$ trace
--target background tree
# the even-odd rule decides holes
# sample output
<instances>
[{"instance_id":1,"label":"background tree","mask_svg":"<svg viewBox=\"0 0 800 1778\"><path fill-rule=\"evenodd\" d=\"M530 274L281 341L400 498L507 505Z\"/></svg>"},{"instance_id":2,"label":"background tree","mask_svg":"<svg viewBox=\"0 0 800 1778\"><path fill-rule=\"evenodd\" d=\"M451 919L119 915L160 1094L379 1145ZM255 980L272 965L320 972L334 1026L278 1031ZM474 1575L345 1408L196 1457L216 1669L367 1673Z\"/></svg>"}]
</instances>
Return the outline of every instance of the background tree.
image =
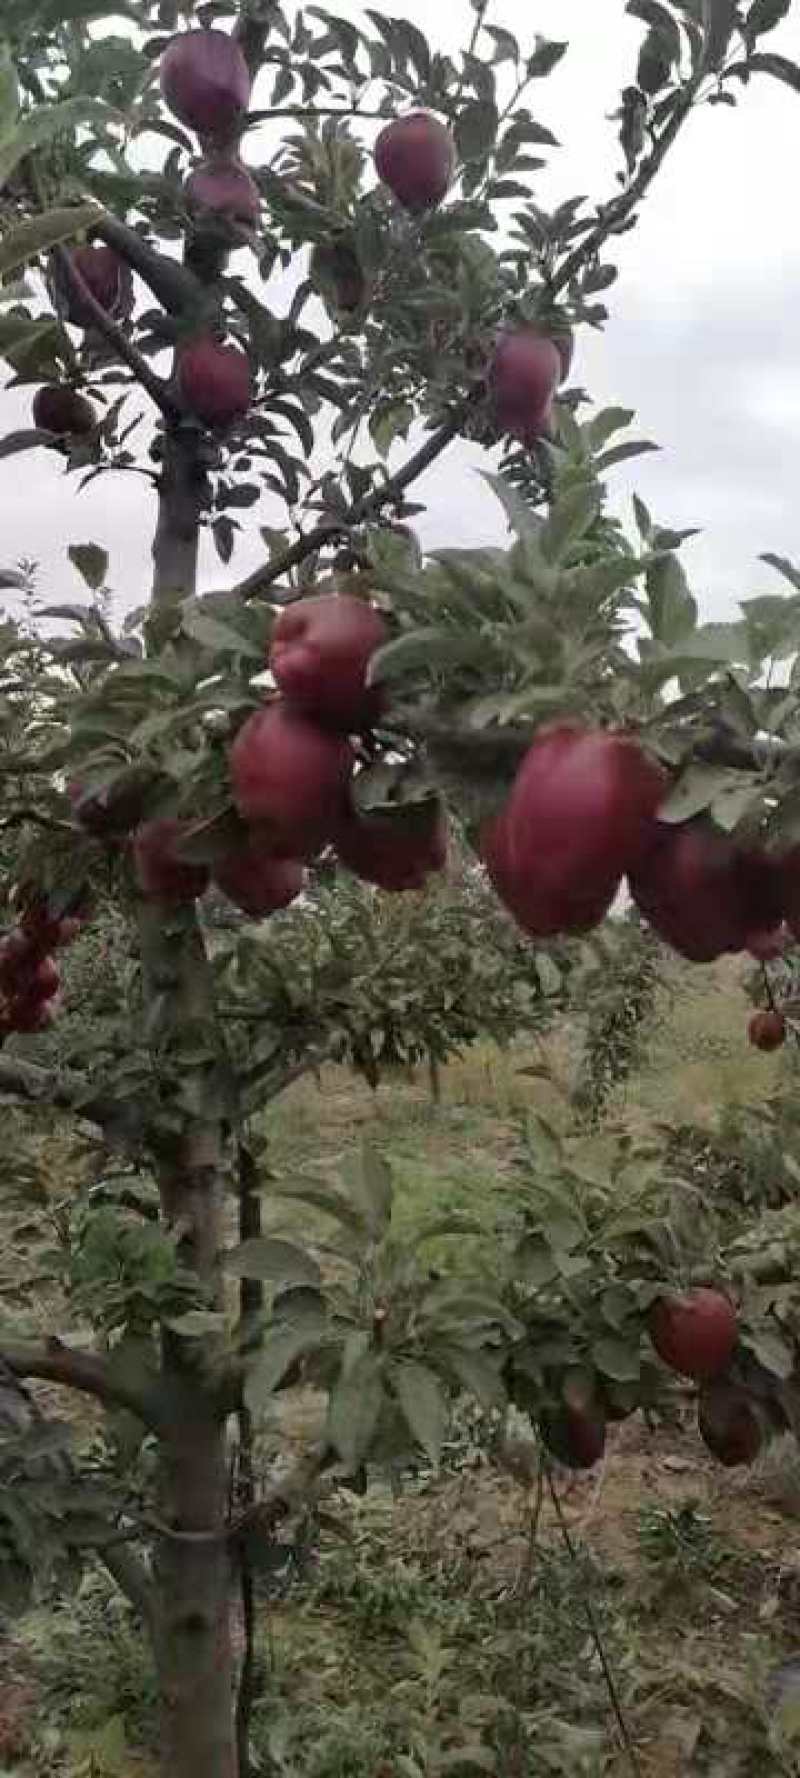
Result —
<instances>
[{"instance_id":1,"label":"background tree","mask_svg":"<svg viewBox=\"0 0 800 1778\"><path fill-rule=\"evenodd\" d=\"M324 1284L313 1254L256 1230L258 1171L245 1128L268 1084L275 1048L244 1071L223 1019L228 973L250 985L252 938L220 952L206 943L196 906L210 878L234 886L239 904L264 915L299 891L303 868L329 847L373 884L412 890L444 863L446 800L475 838L497 891L523 930L538 940L582 931L601 920L628 870L637 904L673 944L699 960L795 918L793 694L764 682L764 664L796 650L796 597L750 601L739 624L702 626L675 552L681 540L638 505L636 545L605 512L605 473L643 445L618 438L632 416L612 409L583 420L581 391L564 392L575 325L602 324L612 237L629 228L670 147L698 104L728 102L758 73L798 85L797 68L758 46L788 5L634 1L647 33L617 118L624 164L618 190L595 210L574 198L547 216L531 194L549 132L534 116L535 93L565 48L539 39L522 46L478 6L469 43L456 64L406 21L371 12L363 26L330 10L287 13L275 2L205 7L199 24L168 1L133 0L130 35L100 33L98 8L11 0L0 104L2 351L14 381L36 385L31 428L5 436L2 454L58 450L78 487L109 469L148 477L156 500L153 595L115 634L101 605L43 608L60 627L46 642L4 631L4 820L25 836L2 967L4 1031L24 1038L51 1022L59 976L53 953L73 941L99 890L125 920L130 993L95 1056L86 1045L69 1069L41 1070L12 1041L0 1068L5 1090L78 1113L146 1173L142 1211L94 1200L63 1229L64 1275L75 1309L102 1332L102 1351L3 1331L5 1372L67 1384L102 1403L148 1456L142 1499L105 1472L73 1496L70 1470L59 1470L58 1550L97 1545L150 1630L160 1686L162 1768L174 1778L230 1778L247 1770L246 1712L234 1710L229 1597L249 1544L324 1468L439 1444L448 1390L465 1384L501 1399L504 1377L563 1445L554 1377L523 1317L495 1292L432 1279L391 1240L391 1183L376 1156L333 1212L349 1234L350 1284ZM441 550L425 566L405 528L412 485L458 435L500 449L496 486L515 536L509 549ZM235 1414L247 1458L251 1415L302 1358L331 1389L327 1436L298 1475L258 1500L231 1498L229 1424ZM197 539L209 527L223 563L264 491L281 502L281 522L265 527L265 564L226 592L197 595ZM52 1474L41 1493L29 1468L3 1529L11 1579L22 1582L34 1551L52 1552ZM226 1264L243 1283L237 1315L224 1285L227 1193L239 1199L242 1243ZM243 165L252 129L285 118L287 131L265 164ZM667 1304L659 1349L681 1358L676 1332L709 1304ZM105 553L88 544L71 555L93 592L106 587ZM301 276L285 313L263 281L295 261ZM634 1289L622 1316L630 1343L640 1335L645 1298ZM399 469L386 472L388 444L422 426ZM140 136L169 144L159 167L139 157ZM729 1305L718 1291L711 1321L736 1340ZM361 120L380 123L373 182ZM141 397L154 424L141 460L136 452ZM686 884L713 917L687 918ZM796 592L798 571L772 559ZM285 610L311 592L299 622Z\"/></svg>"}]
</instances>

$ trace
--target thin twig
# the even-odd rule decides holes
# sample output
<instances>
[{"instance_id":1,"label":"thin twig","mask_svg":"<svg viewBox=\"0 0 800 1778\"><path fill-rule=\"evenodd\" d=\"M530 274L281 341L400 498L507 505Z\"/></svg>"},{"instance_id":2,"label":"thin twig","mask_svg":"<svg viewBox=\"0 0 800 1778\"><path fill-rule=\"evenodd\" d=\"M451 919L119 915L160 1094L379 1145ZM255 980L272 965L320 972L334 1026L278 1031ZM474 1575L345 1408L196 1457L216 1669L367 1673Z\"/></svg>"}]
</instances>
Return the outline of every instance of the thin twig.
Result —
<instances>
[{"instance_id":1,"label":"thin twig","mask_svg":"<svg viewBox=\"0 0 800 1778\"><path fill-rule=\"evenodd\" d=\"M600 1665L625 1752L634 1778L643 1778L642 1768L627 1724L619 1694L591 1599L586 1593L581 1592L581 1602ZM577 1565L577 1554L553 1479L552 1469L546 1453L542 1450L541 1459L545 1472L549 1491L560 1533L570 1559Z\"/></svg>"},{"instance_id":2,"label":"thin twig","mask_svg":"<svg viewBox=\"0 0 800 1778\"><path fill-rule=\"evenodd\" d=\"M91 317L94 328L115 351L131 371L136 380L150 397L164 417L171 421L175 419L178 411L168 392L166 383L154 373L143 356L128 337L124 330L97 301L88 285L77 269L68 250L61 245L53 249L55 259L65 278L78 296L82 306Z\"/></svg>"},{"instance_id":3,"label":"thin twig","mask_svg":"<svg viewBox=\"0 0 800 1778\"><path fill-rule=\"evenodd\" d=\"M41 1343L1 1339L0 1344L0 1363L18 1378L48 1381L93 1397L107 1406L124 1408L151 1427L158 1427L159 1419L154 1401L146 1389L140 1389L126 1383L121 1375L104 1357L67 1346L53 1335Z\"/></svg>"}]
</instances>

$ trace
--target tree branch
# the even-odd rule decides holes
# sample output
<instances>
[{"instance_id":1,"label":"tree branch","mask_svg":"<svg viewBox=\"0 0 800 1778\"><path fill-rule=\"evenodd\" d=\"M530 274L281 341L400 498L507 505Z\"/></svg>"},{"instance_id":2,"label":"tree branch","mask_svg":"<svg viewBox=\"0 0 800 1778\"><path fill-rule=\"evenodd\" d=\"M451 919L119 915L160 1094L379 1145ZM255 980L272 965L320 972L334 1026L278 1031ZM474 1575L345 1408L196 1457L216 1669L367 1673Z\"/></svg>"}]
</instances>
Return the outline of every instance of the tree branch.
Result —
<instances>
[{"instance_id":1,"label":"tree branch","mask_svg":"<svg viewBox=\"0 0 800 1778\"><path fill-rule=\"evenodd\" d=\"M483 395L482 385L463 400L450 416L406 462L398 471L383 484L353 502L337 521L324 521L271 561L242 580L234 590L246 599L260 594L322 546L375 516L387 505L391 503L439 457L460 431L471 409ZM270 596L277 603L288 603L300 596L299 589L290 588Z\"/></svg>"},{"instance_id":2,"label":"tree branch","mask_svg":"<svg viewBox=\"0 0 800 1778\"><path fill-rule=\"evenodd\" d=\"M114 320L97 300L74 264L71 255L62 244L53 248L54 257L64 276L79 297L82 306L91 317L96 330L116 352L167 420L174 420L178 411L167 391L167 386L152 370L143 356L130 340L122 327Z\"/></svg>"},{"instance_id":3,"label":"tree branch","mask_svg":"<svg viewBox=\"0 0 800 1778\"><path fill-rule=\"evenodd\" d=\"M643 198L660 169L694 104L700 81L697 77L687 84L662 134L642 163L636 176L627 190L603 207L596 224L555 272L549 284L550 294L554 295L565 288L575 279L585 263L591 260L607 240L629 217Z\"/></svg>"},{"instance_id":4,"label":"tree branch","mask_svg":"<svg viewBox=\"0 0 800 1778\"><path fill-rule=\"evenodd\" d=\"M114 249L140 277L165 310L171 314L180 314L200 301L203 293L203 285L186 266L156 251L135 231L109 214L103 214L92 228L92 233Z\"/></svg>"},{"instance_id":5,"label":"tree branch","mask_svg":"<svg viewBox=\"0 0 800 1778\"><path fill-rule=\"evenodd\" d=\"M137 1131L141 1136L141 1118L135 1106L122 1106L110 1094L96 1090L84 1077L68 1071L51 1071L3 1051L0 1055L0 1092L14 1094L29 1102L72 1112L76 1116L97 1124L109 1135L118 1139L129 1137Z\"/></svg>"},{"instance_id":6,"label":"tree branch","mask_svg":"<svg viewBox=\"0 0 800 1778\"><path fill-rule=\"evenodd\" d=\"M105 1357L68 1347L53 1335L41 1343L12 1340L0 1335L0 1362L17 1377L51 1382L90 1396L107 1406L126 1409L147 1425L155 1427L160 1423L154 1402L145 1390L139 1390L120 1377Z\"/></svg>"},{"instance_id":7,"label":"tree branch","mask_svg":"<svg viewBox=\"0 0 800 1778\"><path fill-rule=\"evenodd\" d=\"M147 1568L143 1560L128 1546L118 1543L99 1547L95 1553L137 1613L153 1641L156 1637L158 1622L157 1596Z\"/></svg>"}]
</instances>

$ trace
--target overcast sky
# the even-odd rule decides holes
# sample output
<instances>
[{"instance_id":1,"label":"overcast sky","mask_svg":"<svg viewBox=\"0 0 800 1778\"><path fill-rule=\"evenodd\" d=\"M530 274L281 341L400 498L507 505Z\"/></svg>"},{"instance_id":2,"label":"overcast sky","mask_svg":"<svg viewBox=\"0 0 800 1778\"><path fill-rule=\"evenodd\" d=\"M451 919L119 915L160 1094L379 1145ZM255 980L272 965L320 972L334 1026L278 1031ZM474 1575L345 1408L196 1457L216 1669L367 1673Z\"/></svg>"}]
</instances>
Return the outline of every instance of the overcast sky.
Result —
<instances>
[{"instance_id":1,"label":"overcast sky","mask_svg":"<svg viewBox=\"0 0 800 1778\"><path fill-rule=\"evenodd\" d=\"M755 558L767 548L800 560L800 302L800 230L791 193L800 153L800 95L761 75L743 92L738 109L705 108L690 121L643 209L639 226L615 247L622 275L608 297L611 319L602 336L582 329L573 373L601 405L611 401L637 410L636 430L663 448L614 472L615 504L629 513L630 491L636 487L663 523L704 526L704 535L686 547L685 561L706 618L732 616L738 599L782 584ZM535 195L546 205L579 191L599 201L611 194L619 156L609 115L633 72L641 27L624 14L624 0L493 0L488 16L529 42L532 30L571 41L569 52L556 72L534 90L537 114L563 143ZM2 566L30 553L42 564L41 590L49 597L76 597L80 585L65 556L66 544L94 539L109 548L120 608L141 603L148 592L152 497L139 478L104 476L78 497L55 457L33 452L1 465ZM416 524L426 546L493 543L502 535L497 507L475 472L480 454L459 444L418 486L429 512ZM452 49L467 40L472 14L466 0L433 9L428 0L387 0L384 10L409 17L424 27L434 43ZM203 560L203 585L217 587L242 576L263 554L256 526L277 516L260 507L228 570L221 570L210 550ZM800 0L787 21L763 45L800 59ZM29 402L10 392L3 396L2 431L28 421Z\"/></svg>"}]
</instances>

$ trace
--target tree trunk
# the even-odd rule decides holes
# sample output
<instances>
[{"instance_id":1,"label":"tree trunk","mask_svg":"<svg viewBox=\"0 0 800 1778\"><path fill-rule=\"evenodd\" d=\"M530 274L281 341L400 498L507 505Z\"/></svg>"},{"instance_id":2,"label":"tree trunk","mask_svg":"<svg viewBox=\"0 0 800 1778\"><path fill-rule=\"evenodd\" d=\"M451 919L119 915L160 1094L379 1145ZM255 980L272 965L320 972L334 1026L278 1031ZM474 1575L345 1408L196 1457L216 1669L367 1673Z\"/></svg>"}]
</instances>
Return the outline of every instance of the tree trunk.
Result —
<instances>
[{"instance_id":1,"label":"tree trunk","mask_svg":"<svg viewBox=\"0 0 800 1778\"><path fill-rule=\"evenodd\" d=\"M203 456L203 437L186 422L184 429L165 431L159 488L159 513L153 544L154 577L151 608L147 625L148 640L154 648L164 642L172 632L177 611L182 601L195 592L200 520L208 501L209 487Z\"/></svg>"}]
</instances>

